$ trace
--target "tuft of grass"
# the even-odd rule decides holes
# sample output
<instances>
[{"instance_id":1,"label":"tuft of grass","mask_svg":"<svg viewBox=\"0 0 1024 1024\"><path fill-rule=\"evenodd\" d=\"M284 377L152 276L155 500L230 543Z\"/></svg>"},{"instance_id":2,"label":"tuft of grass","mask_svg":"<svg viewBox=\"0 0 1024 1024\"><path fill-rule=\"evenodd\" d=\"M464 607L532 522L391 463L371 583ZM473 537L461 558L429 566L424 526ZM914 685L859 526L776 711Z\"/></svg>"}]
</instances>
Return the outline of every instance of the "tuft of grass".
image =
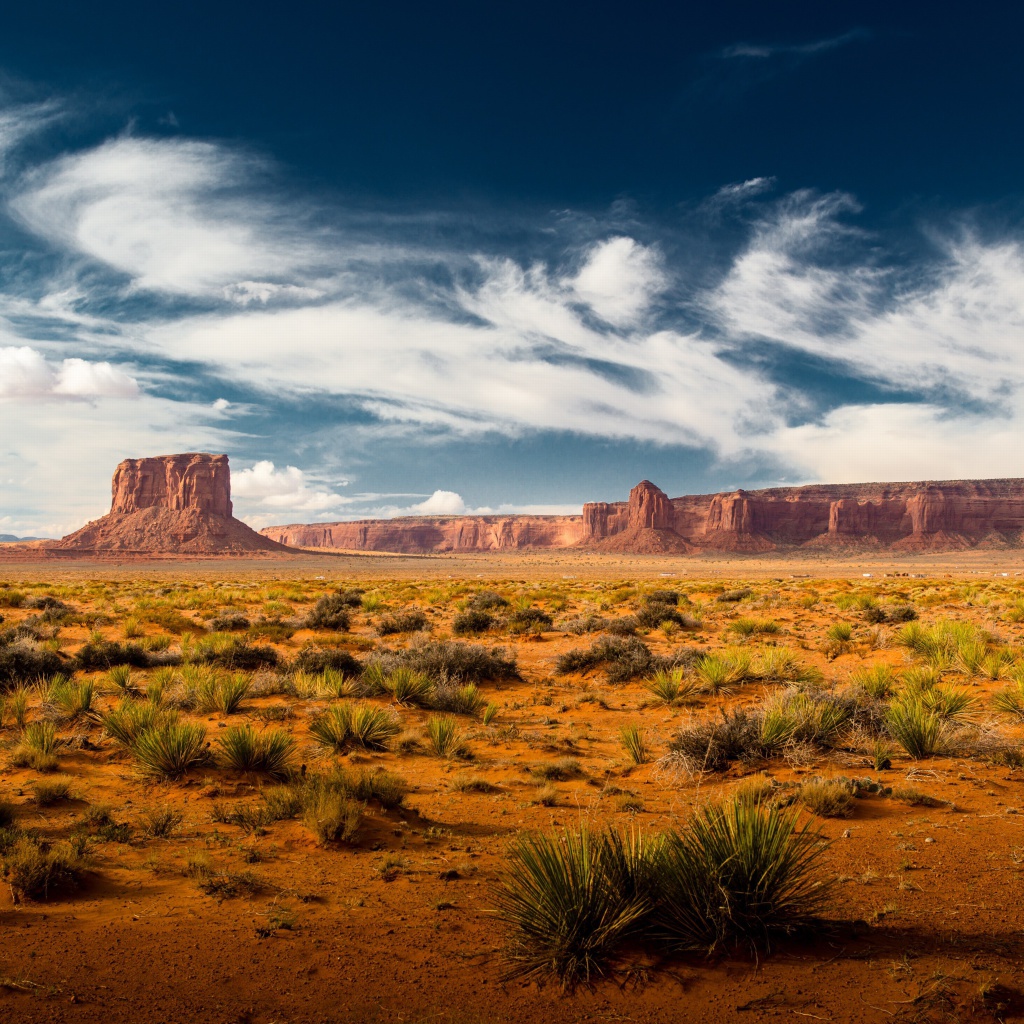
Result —
<instances>
[{"instance_id":1,"label":"tuft of grass","mask_svg":"<svg viewBox=\"0 0 1024 1024\"><path fill-rule=\"evenodd\" d=\"M304 803L303 822L317 838L321 845L325 846L333 842L351 842L357 835L361 820L361 811L359 805L342 792L325 788L318 788L310 794Z\"/></svg>"},{"instance_id":2,"label":"tuft of grass","mask_svg":"<svg viewBox=\"0 0 1024 1024\"><path fill-rule=\"evenodd\" d=\"M820 817L837 818L846 818L854 815L855 797L850 785L840 780L830 779L812 779L801 786L798 793L798 798L803 805Z\"/></svg>"},{"instance_id":3,"label":"tuft of grass","mask_svg":"<svg viewBox=\"0 0 1024 1024\"><path fill-rule=\"evenodd\" d=\"M282 729L269 729L258 733L250 725L228 727L218 738L221 760L228 767L238 771L259 773L277 779L287 776L291 765L294 743L292 736Z\"/></svg>"},{"instance_id":4,"label":"tuft of grass","mask_svg":"<svg viewBox=\"0 0 1024 1024\"><path fill-rule=\"evenodd\" d=\"M183 819L182 814L168 807L154 807L143 812L138 819L138 825L144 836L151 838L169 838L181 823Z\"/></svg>"},{"instance_id":5,"label":"tuft of grass","mask_svg":"<svg viewBox=\"0 0 1024 1024\"><path fill-rule=\"evenodd\" d=\"M647 763L652 759L652 755L646 734L642 728L635 724L624 725L620 730L620 742L631 762L636 765L641 765Z\"/></svg>"},{"instance_id":6,"label":"tuft of grass","mask_svg":"<svg viewBox=\"0 0 1024 1024\"><path fill-rule=\"evenodd\" d=\"M383 689L397 703L403 706L415 706L424 707L430 705L433 688L433 684L427 675L407 667L400 667L387 674L382 683Z\"/></svg>"},{"instance_id":7,"label":"tuft of grass","mask_svg":"<svg viewBox=\"0 0 1024 1024\"><path fill-rule=\"evenodd\" d=\"M900 679L891 666L884 664L877 664L852 673L851 682L874 700L885 700L889 698L899 685Z\"/></svg>"},{"instance_id":8,"label":"tuft of grass","mask_svg":"<svg viewBox=\"0 0 1024 1024\"><path fill-rule=\"evenodd\" d=\"M314 738L323 746L331 748L336 751L340 751L344 749L351 736L351 711L349 707L344 705L338 705L330 708L310 721L309 729Z\"/></svg>"},{"instance_id":9,"label":"tuft of grass","mask_svg":"<svg viewBox=\"0 0 1024 1024\"><path fill-rule=\"evenodd\" d=\"M992 696L991 701L993 708L1002 713L1011 715L1019 719L1024 719L1024 677L1021 677L999 690Z\"/></svg>"},{"instance_id":10,"label":"tuft of grass","mask_svg":"<svg viewBox=\"0 0 1024 1024\"><path fill-rule=\"evenodd\" d=\"M774 620L758 619L746 616L742 616L730 622L729 629L742 637L748 637L756 635L773 635L779 633L781 628L778 622Z\"/></svg>"},{"instance_id":11,"label":"tuft of grass","mask_svg":"<svg viewBox=\"0 0 1024 1024\"><path fill-rule=\"evenodd\" d=\"M135 696L138 692L138 688L133 678L131 666L126 663L112 666L107 674L107 679L115 691L125 696Z\"/></svg>"},{"instance_id":12,"label":"tuft of grass","mask_svg":"<svg viewBox=\"0 0 1024 1024\"><path fill-rule=\"evenodd\" d=\"M482 719L483 726L490 726L497 716L500 711L499 705L493 702L489 702L483 710Z\"/></svg>"},{"instance_id":13,"label":"tuft of grass","mask_svg":"<svg viewBox=\"0 0 1024 1024\"><path fill-rule=\"evenodd\" d=\"M132 747L132 752L143 774L169 779L179 778L190 770L208 762L209 753L205 745L206 729L197 724L168 721L145 730L138 735Z\"/></svg>"},{"instance_id":14,"label":"tuft of grass","mask_svg":"<svg viewBox=\"0 0 1024 1024\"><path fill-rule=\"evenodd\" d=\"M48 721L28 723L23 730L20 741L12 752L12 764L19 767L28 767L40 772L47 772L56 770L58 763L56 752L60 745L54 724Z\"/></svg>"},{"instance_id":15,"label":"tuft of grass","mask_svg":"<svg viewBox=\"0 0 1024 1024\"><path fill-rule=\"evenodd\" d=\"M687 678L682 667L670 669L659 669L644 683L644 687L653 696L646 702L650 705L676 706L692 701L701 690L700 683L695 679Z\"/></svg>"},{"instance_id":16,"label":"tuft of grass","mask_svg":"<svg viewBox=\"0 0 1024 1024\"><path fill-rule=\"evenodd\" d=\"M460 772L453 776L448 783L449 789L455 792L490 793L499 791L499 787L493 784L479 774Z\"/></svg>"},{"instance_id":17,"label":"tuft of grass","mask_svg":"<svg viewBox=\"0 0 1024 1024\"><path fill-rule=\"evenodd\" d=\"M131 748L142 733L162 723L172 723L178 719L175 713L162 711L154 702L140 702L127 698L121 701L116 708L99 716L105 732L124 747Z\"/></svg>"},{"instance_id":18,"label":"tuft of grass","mask_svg":"<svg viewBox=\"0 0 1024 1024\"><path fill-rule=\"evenodd\" d=\"M740 649L712 654L708 653L701 656L693 669L704 693L712 695L729 694L748 677L751 663L750 655Z\"/></svg>"},{"instance_id":19,"label":"tuft of grass","mask_svg":"<svg viewBox=\"0 0 1024 1024\"><path fill-rule=\"evenodd\" d=\"M428 719L426 727L428 747L432 753L441 758L448 759L468 756L468 748L455 716L450 714L433 715Z\"/></svg>"},{"instance_id":20,"label":"tuft of grass","mask_svg":"<svg viewBox=\"0 0 1024 1024\"><path fill-rule=\"evenodd\" d=\"M809 923L824 905L829 886L817 876L816 866L824 847L819 833L806 824L799 827L797 816L778 807L740 800L721 806L709 806L694 816L681 833L670 834L658 870L659 898L654 927L670 950L713 952L721 948L743 946L767 952L774 937Z\"/></svg>"},{"instance_id":21,"label":"tuft of grass","mask_svg":"<svg viewBox=\"0 0 1024 1024\"><path fill-rule=\"evenodd\" d=\"M73 780L67 776L59 776L48 780L35 783L32 787L34 800L37 806L48 806L55 803L72 799L72 788Z\"/></svg>"},{"instance_id":22,"label":"tuft of grass","mask_svg":"<svg viewBox=\"0 0 1024 1024\"><path fill-rule=\"evenodd\" d=\"M569 757L563 757L551 762L542 762L531 769L532 774L539 778L550 781L562 781L581 776L583 772L580 762L575 758Z\"/></svg>"},{"instance_id":23,"label":"tuft of grass","mask_svg":"<svg viewBox=\"0 0 1024 1024\"><path fill-rule=\"evenodd\" d=\"M942 718L918 699L907 698L890 705L885 717L885 724L889 733L913 759L922 759L933 755L940 749L945 735L945 728Z\"/></svg>"},{"instance_id":24,"label":"tuft of grass","mask_svg":"<svg viewBox=\"0 0 1024 1024\"><path fill-rule=\"evenodd\" d=\"M349 730L351 741L357 745L370 750L386 750L389 741L400 729L399 723L395 716L387 710L369 705L354 705L351 710Z\"/></svg>"},{"instance_id":25,"label":"tuft of grass","mask_svg":"<svg viewBox=\"0 0 1024 1024\"><path fill-rule=\"evenodd\" d=\"M45 900L56 894L73 890L79 886L82 875L82 856L80 850L72 843L64 842L49 846L28 836L17 841L3 858L5 874L12 890L16 895L30 899Z\"/></svg>"},{"instance_id":26,"label":"tuft of grass","mask_svg":"<svg viewBox=\"0 0 1024 1024\"><path fill-rule=\"evenodd\" d=\"M508 852L507 867L492 895L497 916L513 929L512 941L505 952L508 977L541 977L553 975L570 991L603 975L621 943L649 913L650 905L646 895L630 894L612 883L616 869L624 863L626 869L650 859L649 849L641 838L629 847L630 855L616 859L606 838L583 827L549 835L523 835L514 841Z\"/></svg>"},{"instance_id":27,"label":"tuft of grass","mask_svg":"<svg viewBox=\"0 0 1024 1024\"><path fill-rule=\"evenodd\" d=\"M71 722L94 717L93 704L95 689L92 679L75 684L66 677L60 676L50 681L48 688L43 699L43 711L46 716L58 722Z\"/></svg>"}]
</instances>

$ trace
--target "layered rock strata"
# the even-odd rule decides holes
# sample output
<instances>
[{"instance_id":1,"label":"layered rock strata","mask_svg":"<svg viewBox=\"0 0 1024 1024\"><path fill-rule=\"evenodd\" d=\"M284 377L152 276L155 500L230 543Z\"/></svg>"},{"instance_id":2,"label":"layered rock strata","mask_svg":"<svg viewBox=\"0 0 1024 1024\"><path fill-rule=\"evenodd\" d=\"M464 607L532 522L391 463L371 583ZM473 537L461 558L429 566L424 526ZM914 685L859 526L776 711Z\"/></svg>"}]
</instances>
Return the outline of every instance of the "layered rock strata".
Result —
<instances>
[{"instance_id":1,"label":"layered rock strata","mask_svg":"<svg viewBox=\"0 0 1024 1024\"><path fill-rule=\"evenodd\" d=\"M1024 540L1024 479L804 486L669 497L651 482L643 481L631 490L629 501L586 503L580 516L501 516L420 517L267 528L264 536L295 547L412 553L568 548L581 548L634 553L719 551L733 553L761 553L798 548L866 548L905 551L947 550L978 546L1020 546Z\"/></svg>"},{"instance_id":2,"label":"layered rock strata","mask_svg":"<svg viewBox=\"0 0 1024 1024\"><path fill-rule=\"evenodd\" d=\"M113 477L111 512L50 546L54 551L139 553L150 554L240 554L254 552L284 552L282 545L263 536L233 517L230 493L230 470L227 456L202 453L185 454L126 460L119 464Z\"/></svg>"}]
</instances>

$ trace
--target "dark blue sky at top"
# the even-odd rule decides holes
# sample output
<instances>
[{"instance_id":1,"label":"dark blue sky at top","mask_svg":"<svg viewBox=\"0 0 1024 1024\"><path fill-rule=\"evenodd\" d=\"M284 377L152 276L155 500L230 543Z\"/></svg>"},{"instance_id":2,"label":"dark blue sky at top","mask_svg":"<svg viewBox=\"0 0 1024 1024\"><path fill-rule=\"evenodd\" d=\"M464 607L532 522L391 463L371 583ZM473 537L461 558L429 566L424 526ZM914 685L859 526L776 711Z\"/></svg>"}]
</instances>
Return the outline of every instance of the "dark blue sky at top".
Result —
<instances>
[{"instance_id":1,"label":"dark blue sky at top","mask_svg":"<svg viewBox=\"0 0 1024 1024\"><path fill-rule=\"evenodd\" d=\"M850 191L882 217L913 203L965 206L1019 196L1024 144L1018 125L1024 70L1019 51L1024 8L1010 4L948 6L919 3L756 3L752 4L586 3L179 3L169 6L108 2L8 4L0 33L0 65L11 75L70 91L104 95L108 108L93 127L99 132L128 111L144 131L170 131L168 112L191 137L237 138L263 148L309 181L373 199L413 203L424 199L602 207L621 194L654 209L692 200L730 181L773 174L783 190L807 186Z\"/></svg>"}]
</instances>

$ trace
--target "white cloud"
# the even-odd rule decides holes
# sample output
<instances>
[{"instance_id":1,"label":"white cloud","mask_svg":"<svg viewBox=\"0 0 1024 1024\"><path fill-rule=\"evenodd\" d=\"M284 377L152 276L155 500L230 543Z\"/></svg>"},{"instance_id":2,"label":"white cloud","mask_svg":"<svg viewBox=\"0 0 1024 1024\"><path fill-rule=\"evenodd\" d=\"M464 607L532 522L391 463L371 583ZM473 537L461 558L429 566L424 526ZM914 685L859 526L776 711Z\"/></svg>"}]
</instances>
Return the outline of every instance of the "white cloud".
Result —
<instances>
[{"instance_id":1,"label":"white cloud","mask_svg":"<svg viewBox=\"0 0 1024 1024\"><path fill-rule=\"evenodd\" d=\"M404 514L414 515L435 516L464 515L467 511L466 504L461 496L455 492L440 489L434 491L432 495L424 501L410 507Z\"/></svg>"},{"instance_id":2,"label":"white cloud","mask_svg":"<svg viewBox=\"0 0 1024 1024\"><path fill-rule=\"evenodd\" d=\"M632 326L647 308L653 296L665 287L666 281L660 256L656 250L641 245L631 238L620 236L595 245L588 253L585 262L575 277L568 282L579 299L588 305L605 321L618 327Z\"/></svg>"},{"instance_id":3,"label":"white cloud","mask_svg":"<svg viewBox=\"0 0 1024 1024\"><path fill-rule=\"evenodd\" d=\"M233 471L231 484L233 501L239 499L241 508L248 513L247 522L258 510L275 509L287 514L318 513L348 504L353 500L349 497L337 494L328 489L309 484L305 473L300 469L291 465L278 469L272 461L264 460L243 471Z\"/></svg>"},{"instance_id":4,"label":"white cloud","mask_svg":"<svg viewBox=\"0 0 1024 1024\"><path fill-rule=\"evenodd\" d=\"M51 363L39 352L28 346L0 348L0 399L60 399L135 398L141 393L137 380L108 362L91 362L77 358L68 358L59 363Z\"/></svg>"},{"instance_id":5,"label":"white cloud","mask_svg":"<svg viewBox=\"0 0 1024 1024\"><path fill-rule=\"evenodd\" d=\"M315 255L315 247L302 240L301 229L285 213L237 190L249 183L258 167L253 161L213 143L121 137L87 151L62 158L35 171L10 206L26 227L59 245L102 262L130 276L138 287L188 295L230 294L239 301L267 300L281 288L271 278L296 271Z\"/></svg>"}]
</instances>

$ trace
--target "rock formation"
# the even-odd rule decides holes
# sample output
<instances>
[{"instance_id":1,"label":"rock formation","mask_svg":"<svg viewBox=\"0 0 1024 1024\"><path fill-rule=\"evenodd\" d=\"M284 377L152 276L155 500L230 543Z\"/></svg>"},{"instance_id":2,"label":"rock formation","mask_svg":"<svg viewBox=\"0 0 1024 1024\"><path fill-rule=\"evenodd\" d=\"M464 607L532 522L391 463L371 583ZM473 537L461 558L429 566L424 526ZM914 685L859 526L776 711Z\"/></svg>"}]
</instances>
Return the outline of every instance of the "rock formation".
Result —
<instances>
[{"instance_id":1,"label":"rock formation","mask_svg":"<svg viewBox=\"0 0 1024 1024\"><path fill-rule=\"evenodd\" d=\"M414 553L559 548L581 548L634 553L700 552L761 553L807 548L893 549L899 551L947 550L976 546L1020 546L1024 541L1024 479L807 486L685 496L672 499L648 480L635 486L626 502L585 503L581 516L504 516L418 517L268 528L262 532L266 537L295 547Z\"/></svg>"},{"instance_id":2,"label":"rock formation","mask_svg":"<svg viewBox=\"0 0 1024 1024\"><path fill-rule=\"evenodd\" d=\"M127 460L119 464L113 477L111 512L50 546L51 550L87 553L116 552L126 554L233 554L286 551L280 544L262 536L232 516L228 456L197 453Z\"/></svg>"}]
</instances>

